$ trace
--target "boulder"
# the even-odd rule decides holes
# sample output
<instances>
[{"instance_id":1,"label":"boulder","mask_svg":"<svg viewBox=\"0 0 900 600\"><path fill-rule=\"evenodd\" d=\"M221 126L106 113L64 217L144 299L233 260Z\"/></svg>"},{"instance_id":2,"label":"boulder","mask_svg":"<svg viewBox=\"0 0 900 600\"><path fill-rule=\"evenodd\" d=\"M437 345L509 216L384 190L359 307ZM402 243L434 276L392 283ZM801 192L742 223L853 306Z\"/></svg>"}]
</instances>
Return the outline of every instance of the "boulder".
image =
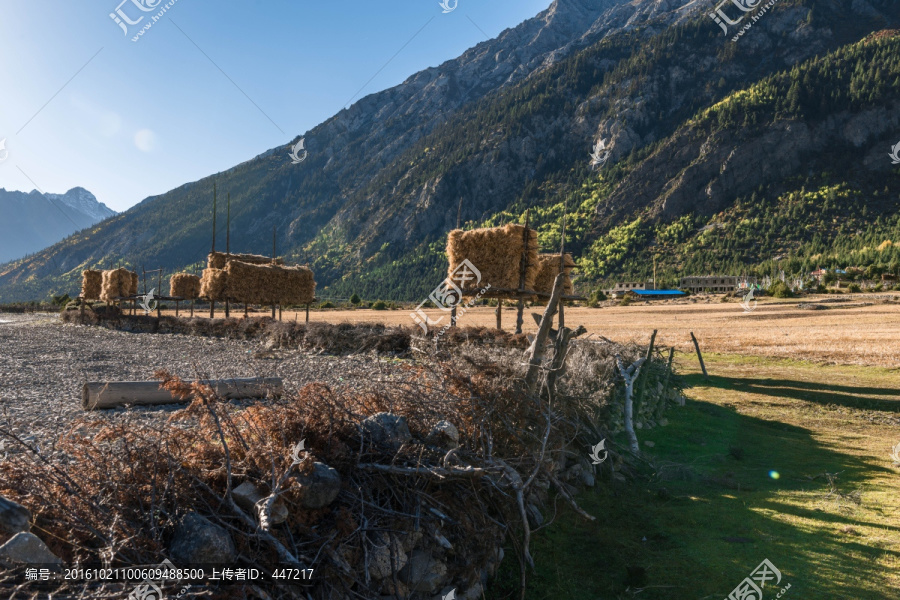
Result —
<instances>
[{"instance_id":1,"label":"boulder","mask_svg":"<svg viewBox=\"0 0 900 600\"><path fill-rule=\"evenodd\" d=\"M449 450L459 446L459 433L457 428L451 423L445 420L440 420L433 428L426 439L426 442L432 445Z\"/></svg>"},{"instance_id":2,"label":"boulder","mask_svg":"<svg viewBox=\"0 0 900 600\"><path fill-rule=\"evenodd\" d=\"M407 442L413 439L409 429L406 417L394 415L389 413L379 413L365 419L362 423L363 432L377 445L382 446L387 446L397 449Z\"/></svg>"},{"instance_id":3,"label":"boulder","mask_svg":"<svg viewBox=\"0 0 900 600\"><path fill-rule=\"evenodd\" d=\"M312 473L295 475L293 479L295 484L299 489L299 502L304 509L321 509L332 503L337 497L341 488L341 479L339 473L334 469L326 464L319 462L314 462Z\"/></svg>"},{"instance_id":4,"label":"boulder","mask_svg":"<svg viewBox=\"0 0 900 600\"><path fill-rule=\"evenodd\" d=\"M30 528L31 515L29 510L23 506L0 496L0 529L8 533L14 534L22 532L28 532Z\"/></svg>"},{"instance_id":5,"label":"boulder","mask_svg":"<svg viewBox=\"0 0 900 600\"><path fill-rule=\"evenodd\" d=\"M432 593L441 588L447 580L447 565L424 550L416 550L410 555L408 563L400 573L400 580L407 584L410 590L428 593Z\"/></svg>"},{"instance_id":6,"label":"boulder","mask_svg":"<svg viewBox=\"0 0 900 600\"><path fill-rule=\"evenodd\" d=\"M185 566L197 564L233 564L236 558L235 546L227 531L195 512L188 512L176 527L169 549L172 558L175 562Z\"/></svg>"},{"instance_id":7,"label":"boulder","mask_svg":"<svg viewBox=\"0 0 900 600\"><path fill-rule=\"evenodd\" d=\"M0 564L5 564L49 565L62 566L62 560L51 552L41 539L29 532L20 532L13 537L0 547Z\"/></svg>"},{"instance_id":8,"label":"boulder","mask_svg":"<svg viewBox=\"0 0 900 600\"><path fill-rule=\"evenodd\" d=\"M252 515L258 515L257 503L267 497L251 482L247 481L235 488L232 493L235 501L239 506ZM276 525L285 522L289 515L288 510L280 499L275 501L271 511L271 524Z\"/></svg>"}]
</instances>

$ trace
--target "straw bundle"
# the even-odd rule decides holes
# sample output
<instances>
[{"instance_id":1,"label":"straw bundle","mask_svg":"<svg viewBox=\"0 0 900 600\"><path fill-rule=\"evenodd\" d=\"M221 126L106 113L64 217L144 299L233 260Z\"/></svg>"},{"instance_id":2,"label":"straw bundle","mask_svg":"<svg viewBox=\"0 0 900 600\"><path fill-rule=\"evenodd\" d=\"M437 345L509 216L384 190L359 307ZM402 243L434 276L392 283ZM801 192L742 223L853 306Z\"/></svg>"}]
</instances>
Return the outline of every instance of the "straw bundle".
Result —
<instances>
[{"instance_id":1,"label":"straw bundle","mask_svg":"<svg viewBox=\"0 0 900 600\"><path fill-rule=\"evenodd\" d=\"M100 298L102 290L102 272L97 270L85 270L83 273L83 277L81 297L87 300L97 300Z\"/></svg>"},{"instance_id":2,"label":"straw bundle","mask_svg":"<svg viewBox=\"0 0 900 600\"><path fill-rule=\"evenodd\" d=\"M525 227L521 225L509 224L504 227L478 229L469 231L457 230L451 231L448 238L447 254L450 264L449 271L450 277L466 258L481 272L482 280L478 284L474 279L465 283L465 290L473 290L482 288L489 284L495 289L519 289L520 273L524 243ZM526 257L525 289L532 289L537 271L537 231L529 229Z\"/></svg>"},{"instance_id":3,"label":"straw bundle","mask_svg":"<svg viewBox=\"0 0 900 600\"><path fill-rule=\"evenodd\" d=\"M135 296L138 294L138 290L139 278L136 272L131 272L131 277L129 295Z\"/></svg>"},{"instance_id":4,"label":"straw bundle","mask_svg":"<svg viewBox=\"0 0 900 600\"><path fill-rule=\"evenodd\" d=\"M229 292L232 298L239 302L254 304L309 304L315 299L315 284L313 272L307 267L290 267L275 265L256 265L232 260L226 267L229 284Z\"/></svg>"},{"instance_id":5,"label":"straw bundle","mask_svg":"<svg viewBox=\"0 0 900 600\"><path fill-rule=\"evenodd\" d=\"M105 302L112 302L117 298L129 296L131 291L133 273L123 268L103 271L100 297L99 299Z\"/></svg>"},{"instance_id":6,"label":"straw bundle","mask_svg":"<svg viewBox=\"0 0 900 600\"><path fill-rule=\"evenodd\" d=\"M538 257L538 271L536 276L533 290L539 292L550 294L552 290L556 277L559 273L560 263L560 255L558 254L540 254ZM567 253L565 255L564 281L563 293L566 295L573 295L574 289L571 278L571 271L576 266L571 254Z\"/></svg>"},{"instance_id":7,"label":"straw bundle","mask_svg":"<svg viewBox=\"0 0 900 600\"><path fill-rule=\"evenodd\" d=\"M203 271L203 275L200 284L200 297L213 301L224 300L228 285L228 278L226 272L221 269L208 268Z\"/></svg>"},{"instance_id":8,"label":"straw bundle","mask_svg":"<svg viewBox=\"0 0 900 600\"><path fill-rule=\"evenodd\" d=\"M257 264L261 265L273 263L273 259L265 256L249 254L228 254L220 252L213 252L208 255L208 268L219 269L224 269L230 261L237 261L249 264ZM281 265L285 263L282 258L276 258L274 264Z\"/></svg>"},{"instance_id":9,"label":"straw bundle","mask_svg":"<svg viewBox=\"0 0 900 600\"><path fill-rule=\"evenodd\" d=\"M200 297L201 291L201 278L195 275L186 273L173 274L170 278L170 294L172 297L181 298L188 300L194 300Z\"/></svg>"}]
</instances>

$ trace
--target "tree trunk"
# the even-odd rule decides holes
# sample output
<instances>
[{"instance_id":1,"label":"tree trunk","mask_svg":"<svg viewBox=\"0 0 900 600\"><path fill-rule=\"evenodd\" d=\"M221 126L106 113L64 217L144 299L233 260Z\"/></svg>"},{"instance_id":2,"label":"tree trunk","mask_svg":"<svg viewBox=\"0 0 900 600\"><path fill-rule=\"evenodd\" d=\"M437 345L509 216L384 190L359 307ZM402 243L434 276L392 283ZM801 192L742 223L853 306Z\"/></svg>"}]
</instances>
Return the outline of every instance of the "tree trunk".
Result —
<instances>
[{"instance_id":1,"label":"tree trunk","mask_svg":"<svg viewBox=\"0 0 900 600\"><path fill-rule=\"evenodd\" d=\"M161 389L159 382L89 382L84 384L82 391L82 402L84 410L93 410L117 407L129 404L142 405L161 405L187 402L186 400L174 397L168 390ZM211 386L219 397L230 399L278 397L283 395L283 380L279 378L252 378L248 379L232 379L202 382Z\"/></svg>"}]
</instances>

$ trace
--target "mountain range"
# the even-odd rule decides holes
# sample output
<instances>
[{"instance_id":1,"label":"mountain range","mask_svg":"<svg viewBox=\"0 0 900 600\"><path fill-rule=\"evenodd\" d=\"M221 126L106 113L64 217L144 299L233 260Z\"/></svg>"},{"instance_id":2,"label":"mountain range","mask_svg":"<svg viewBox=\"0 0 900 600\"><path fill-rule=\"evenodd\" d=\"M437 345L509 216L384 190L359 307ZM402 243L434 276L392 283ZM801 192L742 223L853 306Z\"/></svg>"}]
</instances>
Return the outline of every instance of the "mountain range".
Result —
<instances>
[{"instance_id":1,"label":"mountain range","mask_svg":"<svg viewBox=\"0 0 900 600\"><path fill-rule=\"evenodd\" d=\"M42 193L36 190L29 193L0 189L0 238L0 262L6 262L23 257L52 245L75 232L91 226L117 213L95 198L93 194L82 188L74 188L63 194Z\"/></svg>"},{"instance_id":2,"label":"mountain range","mask_svg":"<svg viewBox=\"0 0 900 600\"><path fill-rule=\"evenodd\" d=\"M231 194L231 250L236 252L271 253L272 229L276 229L279 255L314 267L322 296L418 300L438 284L446 270L445 237L458 221L467 228L528 220L539 231L542 250L558 249L560 224L566 213L566 247L575 254L582 293L606 280L649 276L656 260L662 283L690 274L789 271L866 261L889 268L900 259L900 172L887 154L900 138L900 58L900 6L889 0L781 0L771 6L745 0L746 16L726 32L709 16L716 7L700 0L556 0L545 12L437 67L418 72L398 86L366 97L299 137L233 168L157 196L28 258L0 266L0 302L75 291L83 268L121 263L173 270L201 267L211 244L213 183L219 190L220 223L225 192ZM288 153L303 138L309 157L295 165ZM722 5L730 21L736 21L742 11ZM591 153L599 142L606 148L592 165ZM216 247L225 246L222 227Z\"/></svg>"}]
</instances>

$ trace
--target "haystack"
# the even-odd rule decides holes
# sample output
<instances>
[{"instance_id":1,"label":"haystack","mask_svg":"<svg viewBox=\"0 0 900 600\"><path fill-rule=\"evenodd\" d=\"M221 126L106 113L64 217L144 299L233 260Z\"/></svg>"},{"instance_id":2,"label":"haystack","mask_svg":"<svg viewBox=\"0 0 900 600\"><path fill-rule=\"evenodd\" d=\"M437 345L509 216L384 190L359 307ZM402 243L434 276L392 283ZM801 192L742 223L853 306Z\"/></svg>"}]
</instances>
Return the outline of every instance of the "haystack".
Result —
<instances>
[{"instance_id":1,"label":"haystack","mask_svg":"<svg viewBox=\"0 0 900 600\"><path fill-rule=\"evenodd\" d=\"M313 272L307 267L289 267L277 265L257 265L236 261L230 261L226 268L229 284L230 298L243 303L268 305L273 304L309 304L315 299L315 282Z\"/></svg>"},{"instance_id":2,"label":"haystack","mask_svg":"<svg viewBox=\"0 0 900 600\"><path fill-rule=\"evenodd\" d=\"M84 270L83 275L81 297L87 300L97 300L101 297L103 275L101 271L97 270Z\"/></svg>"},{"instance_id":3,"label":"haystack","mask_svg":"<svg viewBox=\"0 0 900 600\"><path fill-rule=\"evenodd\" d=\"M181 298L188 300L194 300L200 297L201 289L201 278L195 275L186 273L179 273L170 276L170 294L172 297Z\"/></svg>"},{"instance_id":4,"label":"haystack","mask_svg":"<svg viewBox=\"0 0 900 600\"><path fill-rule=\"evenodd\" d=\"M249 254L228 254L220 252L213 252L208 255L208 268L220 269L224 269L230 261L237 261L249 264L267 265L273 263L273 259L265 256ZM276 258L274 264L281 265L285 263L282 258Z\"/></svg>"},{"instance_id":5,"label":"haystack","mask_svg":"<svg viewBox=\"0 0 900 600\"><path fill-rule=\"evenodd\" d=\"M106 302L111 302L118 298L130 296L131 292L133 278L132 277L133 273L124 268L103 271L101 289L100 300Z\"/></svg>"},{"instance_id":6,"label":"haystack","mask_svg":"<svg viewBox=\"0 0 900 600\"><path fill-rule=\"evenodd\" d=\"M139 278L136 272L131 272L131 277L129 294L135 297L138 293L139 282Z\"/></svg>"},{"instance_id":7,"label":"haystack","mask_svg":"<svg viewBox=\"0 0 900 600\"><path fill-rule=\"evenodd\" d=\"M556 277L559 273L560 267L560 255L558 254L540 254L538 257L538 271L535 279L533 291L551 294ZM564 282L563 293L566 295L574 295L574 289L571 278L571 271L576 266L571 254L567 253L565 255Z\"/></svg>"},{"instance_id":8,"label":"haystack","mask_svg":"<svg viewBox=\"0 0 900 600\"><path fill-rule=\"evenodd\" d=\"M521 262L525 240L525 227L517 224L509 224L503 227L478 229L469 231L457 230L451 231L448 238L447 253L450 264L449 273L451 277L464 260L468 259L481 274L482 278L477 284L475 279L465 282L463 290L472 291L483 288L489 283L493 289L519 289ZM532 289L538 269L538 240L536 231L529 228L526 256L525 289ZM456 284L461 285L457 279Z\"/></svg>"},{"instance_id":9,"label":"haystack","mask_svg":"<svg viewBox=\"0 0 900 600\"><path fill-rule=\"evenodd\" d=\"M200 284L200 297L205 298L211 301L217 301L225 299L228 286L228 280L227 273L222 269L208 268L203 271L203 275Z\"/></svg>"}]
</instances>

